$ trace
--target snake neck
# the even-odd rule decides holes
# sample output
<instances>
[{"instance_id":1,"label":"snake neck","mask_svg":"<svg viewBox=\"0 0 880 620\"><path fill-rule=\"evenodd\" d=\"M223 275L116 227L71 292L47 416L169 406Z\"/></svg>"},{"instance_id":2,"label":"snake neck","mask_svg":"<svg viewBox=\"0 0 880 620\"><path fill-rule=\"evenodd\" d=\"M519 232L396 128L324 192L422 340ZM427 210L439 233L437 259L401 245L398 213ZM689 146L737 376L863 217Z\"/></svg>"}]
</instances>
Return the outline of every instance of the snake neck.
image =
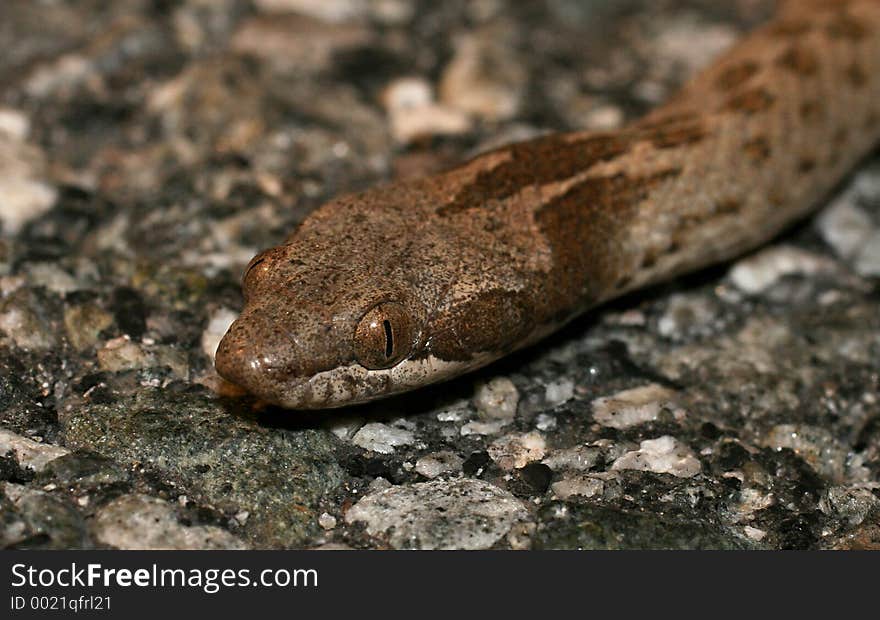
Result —
<instances>
[{"instance_id":1,"label":"snake neck","mask_svg":"<svg viewBox=\"0 0 880 620\"><path fill-rule=\"evenodd\" d=\"M603 133L579 132L546 136L492 151L443 178L441 202L433 218L484 218L511 223L506 255L531 254L533 263L518 265L529 277L521 285L536 288L540 299L536 313L550 323L618 295L736 255L768 239L815 206L880 139L880 0L821 1L787 3L772 22L748 36L714 64L687 84L676 97L641 120L618 131Z\"/></svg>"}]
</instances>

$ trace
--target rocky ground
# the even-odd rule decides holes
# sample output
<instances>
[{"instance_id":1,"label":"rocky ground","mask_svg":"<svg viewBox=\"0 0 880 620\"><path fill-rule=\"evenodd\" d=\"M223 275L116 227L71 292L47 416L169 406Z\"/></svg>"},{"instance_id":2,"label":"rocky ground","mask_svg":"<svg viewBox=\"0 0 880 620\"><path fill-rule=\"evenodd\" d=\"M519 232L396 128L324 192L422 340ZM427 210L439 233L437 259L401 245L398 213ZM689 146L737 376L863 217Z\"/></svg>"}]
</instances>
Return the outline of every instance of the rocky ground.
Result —
<instances>
[{"instance_id":1,"label":"rocky ground","mask_svg":"<svg viewBox=\"0 0 880 620\"><path fill-rule=\"evenodd\" d=\"M616 127L664 100L684 79L772 11L772 1L514 0L121 0L117 2L4 0L0 9L0 399L0 545L17 548L879 548L880 539L880 157L865 163L816 217L750 257L604 307L536 347L462 380L363 408L307 415L265 407L219 380L212 368L212 350L242 304L237 279L255 251L278 243L310 210L332 195L392 178L435 171L487 147L549 129Z\"/></svg>"}]
</instances>

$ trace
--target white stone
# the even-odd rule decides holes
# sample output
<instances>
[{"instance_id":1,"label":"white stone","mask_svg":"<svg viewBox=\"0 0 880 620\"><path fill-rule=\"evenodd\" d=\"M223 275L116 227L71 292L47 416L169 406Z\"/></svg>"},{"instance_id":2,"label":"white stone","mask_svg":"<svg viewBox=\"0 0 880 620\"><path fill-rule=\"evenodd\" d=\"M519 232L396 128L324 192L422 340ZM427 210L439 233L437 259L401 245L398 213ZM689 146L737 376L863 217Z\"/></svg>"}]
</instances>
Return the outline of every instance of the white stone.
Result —
<instances>
[{"instance_id":1,"label":"white stone","mask_svg":"<svg viewBox=\"0 0 880 620\"><path fill-rule=\"evenodd\" d=\"M51 209L57 198L57 191L51 186L43 182L32 179L15 178L3 176L4 171L0 168L0 219L5 233L15 234L28 222L41 216Z\"/></svg>"},{"instance_id":2,"label":"white stone","mask_svg":"<svg viewBox=\"0 0 880 620\"><path fill-rule=\"evenodd\" d=\"M388 113L394 138L399 142L407 143L424 136L446 134L457 134L465 132L471 127L471 122L467 115L462 112L435 102L431 86L426 80L416 77L395 79L383 92L382 101Z\"/></svg>"},{"instance_id":3,"label":"white stone","mask_svg":"<svg viewBox=\"0 0 880 620\"><path fill-rule=\"evenodd\" d=\"M365 425L357 431L351 441L362 448L383 454L390 454L394 452L396 447L413 444L415 440L414 434L409 430L397 428L381 423L370 423Z\"/></svg>"},{"instance_id":4,"label":"white stone","mask_svg":"<svg viewBox=\"0 0 880 620\"><path fill-rule=\"evenodd\" d=\"M372 0L371 5L371 15L377 20L386 24L400 24L405 22L412 18L415 10L415 6L407 0Z\"/></svg>"},{"instance_id":5,"label":"white stone","mask_svg":"<svg viewBox=\"0 0 880 620\"><path fill-rule=\"evenodd\" d=\"M318 519L318 523L321 528L325 530L331 530L335 528L337 524L337 521L335 517L326 512L325 512L320 515Z\"/></svg>"},{"instance_id":6,"label":"white stone","mask_svg":"<svg viewBox=\"0 0 880 620\"><path fill-rule=\"evenodd\" d=\"M750 526L744 526L744 532L747 537L758 542L764 539L766 535L766 531L761 529Z\"/></svg>"},{"instance_id":7,"label":"white stone","mask_svg":"<svg viewBox=\"0 0 880 620\"><path fill-rule=\"evenodd\" d=\"M213 360L220 341L232 323L238 317L237 313L225 307L221 307L212 314L206 327L202 334L201 341L202 351Z\"/></svg>"},{"instance_id":8,"label":"white stone","mask_svg":"<svg viewBox=\"0 0 880 620\"><path fill-rule=\"evenodd\" d=\"M747 486L743 486L740 491L739 498L739 503L735 505L732 514L734 522L741 522L745 520L751 519L754 513L765 509L775 504L775 497L772 492L768 493L755 487Z\"/></svg>"},{"instance_id":9,"label":"white stone","mask_svg":"<svg viewBox=\"0 0 880 620\"><path fill-rule=\"evenodd\" d=\"M0 331L5 332L13 341L19 347L26 350L43 350L51 348L54 344L53 336L48 327L29 308L11 305L4 312L0 313Z\"/></svg>"},{"instance_id":10,"label":"white stone","mask_svg":"<svg viewBox=\"0 0 880 620\"><path fill-rule=\"evenodd\" d=\"M72 89L87 79L94 69L88 58L74 53L62 56L56 60L38 67L24 83L24 87L27 93L38 98L44 98L57 91Z\"/></svg>"},{"instance_id":11,"label":"white stone","mask_svg":"<svg viewBox=\"0 0 880 620\"><path fill-rule=\"evenodd\" d=\"M0 107L0 133L3 133L12 138L19 141L23 141L28 135L30 127L30 122L27 116L22 112L10 108Z\"/></svg>"},{"instance_id":12,"label":"white stone","mask_svg":"<svg viewBox=\"0 0 880 620\"><path fill-rule=\"evenodd\" d=\"M431 104L420 108L400 110L391 116L392 134L398 142L407 143L422 137L433 135L452 135L466 133L471 127L471 121L460 112L438 104Z\"/></svg>"},{"instance_id":13,"label":"white stone","mask_svg":"<svg viewBox=\"0 0 880 620\"><path fill-rule=\"evenodd\" d=\"M629 470L650 471L656 473L668 473L678 477L692 477L699 473L701 469L700 463L689 447L670 436L664 436L656 439L641 441L639 450L628 452L614 461L611 470Z\"/></svg>"},{"instance_id":14,"label":"white stone","mask_svg":"<svg viewBox=\"0 0 880 620\"><path fill-rule=\"evenodd\" d=\"M140 345L131 341L127 336L121 336L110 340L101 348L97 352L99 366L104 370L114 372L146 367L149 363L150 357Z\"/></svg>"},{"instance_id":15,"label":"white stone","mask_svg":"<svg viewBox=\"0 0 880 620\"><path fill-rule=\"evenodd\" d=\"M601 453L600 449L596 447L580 445L570 448L554 451L541 462L555 471L565 470L582 471L589 471L597 462Z\"/></svg>"},{"instance_id":16,"label":"white stone","mask_svg":"<svg viewBox=\"0 0 880 620\"><path fill-rule=\"evenodd\" d=\"M623 111L619 106L613 105L603 105L595 108L588 112L584 120L584 124L586 128L596 131L604 131L616 129L623 125L625 119L625 115Z\"/></svg>"},{"instance_id":17,"label":"white stone","mask_svg":"<svg viewBox=\"0 0 880 620\"><path fill-rule=\"evenodd\" d=\"M418 459L415 465L415 471L427 478L432 479L437 477L442 474L456 472L460 471L464 460L456 454L450 451L440 451L422 457Z\"/></svg>"},{"instance_id":18,"label":"white stone","mask_svg":"<svg viewBox=\"0 0 880 620\"><path fill-rule=\"evenodd\" d=\"M43 215L54 205L57 198L57 190L44 180L46 164L43 152L34 146L20 141L0 131L0 220L4 234L15 234L27 223Z\"/></svg>"},{"instance_id":19,"label":"white stone","mask_svg":"<svg viewBox=\"0 0 880 620\"><path fill-rule=\"evenodd\" d=\"M469 34L461 37L456 43L455 55L444 69L440 84L440 100L453 108L489 121L497 121L511 118L518 111L527 75L524 68L515 58L514 50L506 44L503 37L487 32L482 36Z\"/></svg>"},{"instance_id":20,"label":"white stone","mask_svg":"<svg viewBox=\"0 0 880 620\"><path fill-rule=\"evenodd\" d=\"M873 223L870 216L865 211L854 204L855 197L853 192L846 192L823 211L817 220L817 227L822 237L833 249L837 255L845 259L850 259L860 250L871 235L873 228Z\"/></svg>"},{"instance_id":21,"label":"white stone","mask_svg":"<svg viewBox=\"0 0 880 620\"><path fill-rule=\"evenodd\" d=\"M546 454L546 444L543 436L535 431L523 434L510 434L495 440L488 448L488 454L500 468L507 471L521 468L531 462L541 460Z\"/></svg>"},{"instance_id":22,"label":"white stone","mask_svg":"<svg viewBox=\"0 0 880 620\"><path fill-rule=\"evenodd\" d=\"M413 109L423 107L433 103L434 99L432 86L426 79L419 77L405 77L397 79L386 87L382 95L382 103L389 112L405 109Z\"/></svg>"},{"instance_id":23,"label":"white stone","mask_svg":"<svg viewBox=\"0 0 880 620\"><path fill-rule=\"evenodd\" d=\"M332 23L344 22L364 15L367 3L362 0L254 0L255 5L259 11L266 13L279 13L294 12Z\"/></svg>"},{"instance_id":24,"label":"white stone","mask_svg":"<svg viewBox=\"0 0 880 620\"><path fill-rule=\"evenodd\" d=\"M473 400L473 404L484 418L499 420L512 420L515 416L519 399L519 393L516 387L508 377L496 377L487 382L482 382L477 385Z\"/></svg>"},{"instance_id":25,"label":"white stone","mask_svg":"<svg viewBox=\"0 0 880 620\"><path fill-rule=\"evenodd\" d=\"M600 479L595 477L583 475L575 475L563 479L552 484L551 489L554 495L559 499L564 500L574 496L579 496L588 498L601 496L604 490L604 482Z\"/></svg>"},{"instance_id":26,"label":"white stone","mask_svg":"<svg viewBox=\"0 0 880 620\"><path fill-rule=\"evenodd\" d=\"M378 476L369 483L368 488L368 493L375 493L380 492L392 487L393 485L386 479L384 477Z\"/></svg>"},{"instance_id":27,"label":"white stone","mask_svg":"<svg viewBox=\"0 0 880 620\"><path fill-rule=\"evenodd\" d=\"M4 455L10 452L14 454L20 466L39 472L45 469L47 465L56 459L69 453L66 448L49 444L40 443L4 429L0 429L0 455Z\"/></svg>"},{"instance_id":28,"label":"white stone","mask_svg":"<svg viewBox=\"0 0 880 620\"><path fill-rule=\"evenodd\" d=\"M497 434L502 431L504 427L510 424L512 420L495 420L491 421L471 421L461 426L460 433L461 436L477 435L492 435Z\"/></svg>"},{"instance_id":29,"label":"white stone","mask_svg":"<svg viewBox=\"0 0 880 620\"><path fill-rule=\"evenodd\" d=\"M729 276L733 283L743 292L753 295L759 294L773 286L785 276L799 274L810 275L823 271L830 271L833 267L830 262L809 252L790 246L775 246L758 252L737 262L730 271Z\"/></svg>"},{"instance_id":30,"label":"white stone","mask_svg":"<svg viewBox=\"0 0 880 620\"><path fill-rule=\"evenodd\" d=\"M356 432L364 425L364 418L357 416L343 416L338 418L334 418L328 422L327 427L334 435L343 440L347 440L353 437Z\"/></svg>"},{"instance_id":31,"label":"white stone","mask_svg":"<svg viewBox=\"0 0 880 620\"><path fill-rule=\"evenodd\" d=\"M557 420L555 416L547 413L539 413L535 421L535 425L538 430L543 431L549 431L554 430L557 426Z\"/></svg>"},{"instance_id":32,"label":"white stone","mask_svg":"<svg viewBox=\"0 0 880 620\"><path fill-rule=\"evenodd\" d=\"M563 378L559 380L548 384L545 388L545 400L550 407L554 407L563 403L573 398L574 394L574 383L571 379Z\"/></svg>"},{"instance_id":33,"label":"white stone","mask_svg":"<svg viewBox=\"0 0 880 620\"><path fill-rule=\"evenodd\" d=\"M656 54L655 62L684 68L687 74L694 74L705 65L733 45L737 38L737 33L733 28L727 25L702 23L689 13L683 11L681 16L666 20L658 30L652 46Z\"/></svg>"},{"instance_id":34,"label":"white stone","mask_svg":"<svg viewBox=\"0 0 880 620\"><path fill-rule=\"evenodd\" d=\"M593 416L596 421L603 426L620 429L624 429L655 420L664 408L670 408L677 412L679 418L684 413L674 404L675 392L656 384L649 384L643 386L619 392L609 397L596 398L592 403Z\"/></svg>"},{"instance_id":35,"label":"white stone","mask_svg":"<svg viewBox=\"0 0 880 620\"><path fill-rule=\"evenodd\" d=\"M60 295L64 295L82 288L73 276L61 269L56 264L50 263L38 262L27 265L28 280L32 286L41 286Z\"/></svg>"}]
</instances>

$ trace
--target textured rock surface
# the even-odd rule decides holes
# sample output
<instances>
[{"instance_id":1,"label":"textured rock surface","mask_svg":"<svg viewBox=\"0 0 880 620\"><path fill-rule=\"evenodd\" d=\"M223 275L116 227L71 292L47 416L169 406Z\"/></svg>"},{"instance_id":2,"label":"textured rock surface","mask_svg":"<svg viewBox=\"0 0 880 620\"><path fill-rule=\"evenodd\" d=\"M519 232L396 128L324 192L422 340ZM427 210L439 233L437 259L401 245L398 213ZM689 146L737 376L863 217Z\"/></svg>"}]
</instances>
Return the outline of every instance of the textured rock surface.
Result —
<instances>
[{"instance_id":1,"label":"textured rock surface","mask_svg":"<svg viewBox=\"0 0 880 620\"><path fill-rule=\"evenodd\" d=\"M484 549L492 547L517 521L525 519L527 512L522 504L512 495L489 483L465 478L447 481L438 481L395 486L368 495L347 511L346 520L351 523L366 523L366 532L381 539L386 537L393 548L440 549Z\"/></svg>"},{"instance_id":2,"label":"textured rock surface","mask_svg":"<svg viewBox=\"0 0 880 620\"><path fill-rule=\"evenodd\" d=\"M125 495L114 500L97 512L92 522L92 536L101 544L119 549L139 550L148 549L184 550L201 549L244 549L244 545L228 532L216 526L190 526L182 524L175 518L174 507L161 499L138 495Z\"/></svg>"},{"instance_id":3,"label":"textured rock surface","mask_svg":"<svg viewBox=\"0 0 880 620\"><path fill-rule=\"evenodd\" d=\"M555 128L610 128L641 114L673 92L686 76L771 12L773 0L483 2L247 0L152 2L122 0L112 3L0 2L0 275L0 543L3 547L640 548L879 548L880 523L880 159L869 160L828 202L830 208L749 257L619 301L586 317L540 345L459 381L360 409L303 415L264 407L215 375L211 358L218 339L242 303L237 281L256 250L275 244L312 209L331 195L394 177L429 173L492 145Z\"/></svg>"}]
</instances>

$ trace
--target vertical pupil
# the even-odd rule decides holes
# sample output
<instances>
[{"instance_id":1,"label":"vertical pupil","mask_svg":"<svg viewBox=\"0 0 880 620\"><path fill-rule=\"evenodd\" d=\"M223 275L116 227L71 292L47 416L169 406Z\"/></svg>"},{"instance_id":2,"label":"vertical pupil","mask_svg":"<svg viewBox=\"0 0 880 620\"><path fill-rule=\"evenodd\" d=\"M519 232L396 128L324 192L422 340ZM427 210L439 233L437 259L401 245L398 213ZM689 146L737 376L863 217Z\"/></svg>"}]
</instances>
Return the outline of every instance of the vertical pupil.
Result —
<instances>
[{"instance_id":1,"label":"vertical pupil","mask_svg":"<svg viewBox=\"0 0 880 620\"><path fill-rule=\"evenodd\" d=\"M390 358L393 354L394 346L393 336L391 327L390 323L387 319L383 321L383 326L385 333L386 341L385 354L386 358Z\"/></svg>"}]
</instances>

